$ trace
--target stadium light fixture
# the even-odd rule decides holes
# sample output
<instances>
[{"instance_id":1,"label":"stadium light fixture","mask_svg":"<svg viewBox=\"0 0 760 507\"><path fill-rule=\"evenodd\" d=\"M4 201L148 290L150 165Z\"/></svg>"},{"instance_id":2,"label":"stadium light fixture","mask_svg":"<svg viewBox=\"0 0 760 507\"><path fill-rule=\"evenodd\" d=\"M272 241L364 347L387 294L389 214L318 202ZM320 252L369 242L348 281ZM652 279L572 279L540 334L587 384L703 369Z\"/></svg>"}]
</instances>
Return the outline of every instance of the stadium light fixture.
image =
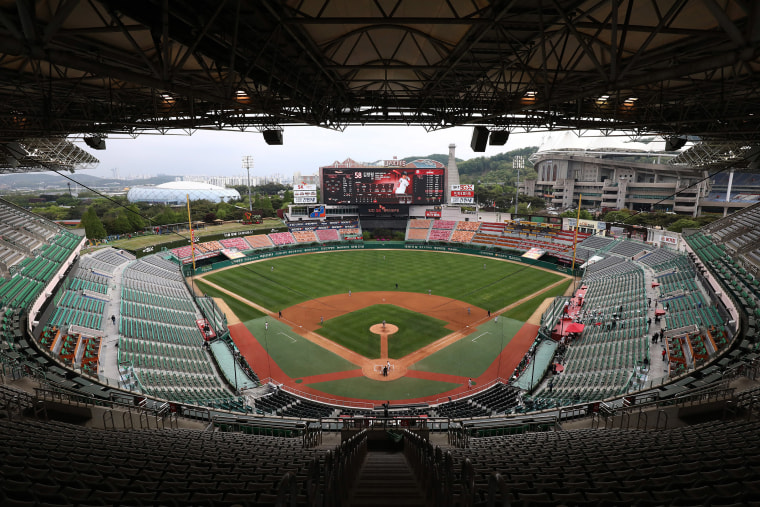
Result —
<instances>
[{"instance_id":1,"label":"stadium light fixture","mask_svg":"<svg viewBox=\"0 0 760 507\"><path fill-rule=\"evenodd\" d=\"M91 148L97 150L105 150L106 146L105 139L100 136L85 136L84 139L85 144Z\"/></svg>"},{"instance_id":2,"label":"stadium light fixture","mask_svg":"<svg viewBox=\"0 0 760 507\"><path fill-rule=\"evenodd\" d=\"M283 145L283 129L267 129L262 132L266 143L269 145Z\"/></svg>"},{"instance_id":3,"label":"stadium light fixture","mask_svg":"<svg viewBox=\"0 0 760 507\"><path fill-rule=\"evenodd\" d=\"M675 136L671 136L666 138L665 151L676 151L680 149L685 145L687 141L687 137Z\"/></svg>"},{"instance_id":4,"label":"stadium light fixture","mask_svg":"<svg viewBox=\"0 0 760 507\"><path fill-rule=\"evenodd\" d=\"M522 98L520 99L523 104L532 104L536 102L537 98L537 92L533 90L529 90L524 93L524 94Z\"/></svg>"},{"instance_id":5,"label":"stadium light fixture","mask_svg":"<svg viewBox=\"0 0 760 507\"><path fill-rule=\"evenodd\" d=\"M496 146L501 146L505 145L509 137L510 133L508 130L497 130L490 133L489 141L489 145Z\"/></svg>"},{"instance_id":6,"label":"stadium light fixture","mask_svg":"<svg viewBox=\"0 0 760 507\"><path fill-rule=\"evenodd\" d=\"M476 126L473 130L473 134L471 142L471 149L475 152L485 152L489 134L488 128L481 126Z\"/></svg>"}]
</instances>

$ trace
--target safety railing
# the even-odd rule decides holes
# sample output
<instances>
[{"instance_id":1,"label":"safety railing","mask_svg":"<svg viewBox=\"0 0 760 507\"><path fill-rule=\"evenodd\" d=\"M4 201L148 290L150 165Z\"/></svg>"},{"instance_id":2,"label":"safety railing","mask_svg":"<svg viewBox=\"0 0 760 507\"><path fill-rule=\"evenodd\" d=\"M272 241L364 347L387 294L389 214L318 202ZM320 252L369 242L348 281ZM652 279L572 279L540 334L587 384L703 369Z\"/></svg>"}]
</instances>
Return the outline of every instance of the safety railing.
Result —
<instances>
[{"instance_id":1,"label":"safety railing","mask_svg":"<svg viewBox=\"0 0 760 507\"><path fill-rule=\"evenodd\" d=\"M367 452L367 431L364 430L343 442L336 448L327 452L325 456L324 473L324 507L337 507L347 504L348 497L361 464Z\"/></svg>"}]
</instances>

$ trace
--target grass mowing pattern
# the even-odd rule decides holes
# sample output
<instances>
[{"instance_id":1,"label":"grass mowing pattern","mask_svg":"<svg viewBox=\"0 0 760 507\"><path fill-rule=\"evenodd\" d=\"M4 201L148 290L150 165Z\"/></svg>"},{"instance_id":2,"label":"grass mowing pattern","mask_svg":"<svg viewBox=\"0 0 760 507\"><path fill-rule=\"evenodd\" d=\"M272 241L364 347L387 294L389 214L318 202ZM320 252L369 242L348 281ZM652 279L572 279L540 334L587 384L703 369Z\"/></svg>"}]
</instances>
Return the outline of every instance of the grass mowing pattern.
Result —
<instances>
[{"instance_id":1,"label":"grass mowing pattern","mask_svg":"<svg viewBox=\"0 0 760 507\"><path fill-rule=\"evenodd\" d=\"M294 333L289 326L276 319L265 317L246 322L246 326L265 349L276 363L289 377L294 378L357 369L356 365ZM265 321L269 324L268 329L265 328Z\"/></svg>"},{"instance_id":2,"label":"grass mowing pattern","mask_svg":"<svg viewBox=\"0 0 760 507\"><path fill-rule=\"evenodd\" d=\"M371 400L381 402L388 400L398 400L430 396L451 390L461 386L461 384L406 377L400 378L392 381L380 382L364 377L353 378L314 383L309 386L325 393L352 398Z\"/></svg>"},{"instance_id":3,"label":"grass mowing pattern","mask_svg":"<svg viewBox=\"0 0 760 507\"><path fill-rule=\"evenodd\" d=\"M333 341L370 359L380 358L380 336L369 331L370 327L383 321L398 326L398 332L388 337L388 355L392 358L400 358L452 332L445 328L446 322L392 305L381 304L367 307L363 309L328 320L315 332Z\"/></svg>"},{"instance_id":4,"label":"grass mowing pattern","mask_svg":"<svg viewBox=\"0 0 760 507\"><path fill-rule=\"evenodd\" d=\"M527 301L516 307L504 313L503 316L522 321L527 321L530 317L546 298L561 296L572 282L572 280L567 280L567 281L548 291Z\"/></svg>"},{"instance_id":5,"label":"grass mowing pattern","mask_svg":"<svg viewBox=\"0 0 760 507\"><path fill-rule=\"evenodd\" d=\"M531 268L526 265L479 257L440 252L381 250L352 251L305 254L252 263L205 275L209 280L274 312L308 300L339 293L395 290L396 282L400 291L427 293L429 289L435 294L463 301L475 306L490 310L502 308L560 279L562 275Z\"/></svg>"},{"instance_id":6,"label":"grass mowing pattern","mask_svg":"<svg viewBox=\"0 0 760 507\"><path fill-rule=\"evenodd\" d=\"M411 369L430 372L457 375L469 377L477 377L483 374L497 356L522 326L523 322L501 316L496 323L493 318L481 325L472 334L433 354L412 365Z\"/></svg>"},{"instance_id":7,"label":"grass mowing pattern","mask_svg":"<svg viewBox=\"0 0 760 507\"><path fill-rule=\"evenodd\" d=\"M244 323L250 320L264 316L264 313L233 297L199 280L196 283L201 289L203 293L209 296L223 299L237 317Z\"/></svg>"}]
</instances>

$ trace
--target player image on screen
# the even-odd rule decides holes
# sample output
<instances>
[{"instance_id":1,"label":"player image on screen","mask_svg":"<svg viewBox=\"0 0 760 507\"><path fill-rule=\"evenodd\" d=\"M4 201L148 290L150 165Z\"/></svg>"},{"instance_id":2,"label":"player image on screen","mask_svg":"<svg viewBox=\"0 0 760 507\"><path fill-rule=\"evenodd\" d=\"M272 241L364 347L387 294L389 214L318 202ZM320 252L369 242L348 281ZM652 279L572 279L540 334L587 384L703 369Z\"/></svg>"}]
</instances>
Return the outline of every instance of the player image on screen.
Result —
<instances>
[{"instance_id":1,"label":"player image on screen","mask_svg":"<svg viewBox=\"0 0 760 507\"><path fill-rule=\"evenodd\" d=\"M407 187L409 186L411 181L409 177L405 174L402 174L399 179L395 191L395 195L401 195L406 194ZM398 174L398 171L394 171L394 172Z\"/></svg>"}]
</instances>

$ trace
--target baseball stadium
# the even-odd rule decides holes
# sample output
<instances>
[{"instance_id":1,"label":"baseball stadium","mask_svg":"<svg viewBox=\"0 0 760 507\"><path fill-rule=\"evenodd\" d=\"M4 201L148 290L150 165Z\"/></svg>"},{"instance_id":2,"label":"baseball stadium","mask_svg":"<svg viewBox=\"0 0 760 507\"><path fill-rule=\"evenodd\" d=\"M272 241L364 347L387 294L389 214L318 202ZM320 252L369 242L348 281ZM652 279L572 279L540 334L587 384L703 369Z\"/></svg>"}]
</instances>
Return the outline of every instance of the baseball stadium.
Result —
<instances>
[{"instance_id":1,"label":"baseball stadium","mask_svg":"<svg viewBox=\"0 0 760 507\"><path fill-rule=\"evenodd\" d=\"M0 502L3 506L192 505L324 507L341 506L732 506L760 504L760 203L732 204L734 174L758 172L760 120L756 70L760 51L760 9L754 2L669 0L601 2L349 1L174 2L93 0L0 3L0 109L0 172L76 172L99 162L74 142L99 151L117 136L206 130L251 131L273 146L284 144L284 128L415 125L429 130L471 127L473 153L504 144L516 130L624 131L626 136L659 135L672 156L667 174L649 170L648 155L607 166L601 149L594 164L569 156L552 161L552 182L538 189L550 201L573 202L584 178L604 173L593 202L624 204L628 195L644 208L672 196L674 213L688 213L707 190L706 178L721 174L727 190L714 198L725 215L707 225L673 232L657 227L590 221L573 218L530 220L503 211L485 212L475 200L474 184L460 184L451 145L449 165L426 159L360 163L350 159L319 168L319 191L303 182L277 227L231 224L179 232L173 243L158 235L138 248L88 247L87 237L0 198ZM393 231L390 238L364 236L377 229Z\"/></svg>"}]
</instances>

